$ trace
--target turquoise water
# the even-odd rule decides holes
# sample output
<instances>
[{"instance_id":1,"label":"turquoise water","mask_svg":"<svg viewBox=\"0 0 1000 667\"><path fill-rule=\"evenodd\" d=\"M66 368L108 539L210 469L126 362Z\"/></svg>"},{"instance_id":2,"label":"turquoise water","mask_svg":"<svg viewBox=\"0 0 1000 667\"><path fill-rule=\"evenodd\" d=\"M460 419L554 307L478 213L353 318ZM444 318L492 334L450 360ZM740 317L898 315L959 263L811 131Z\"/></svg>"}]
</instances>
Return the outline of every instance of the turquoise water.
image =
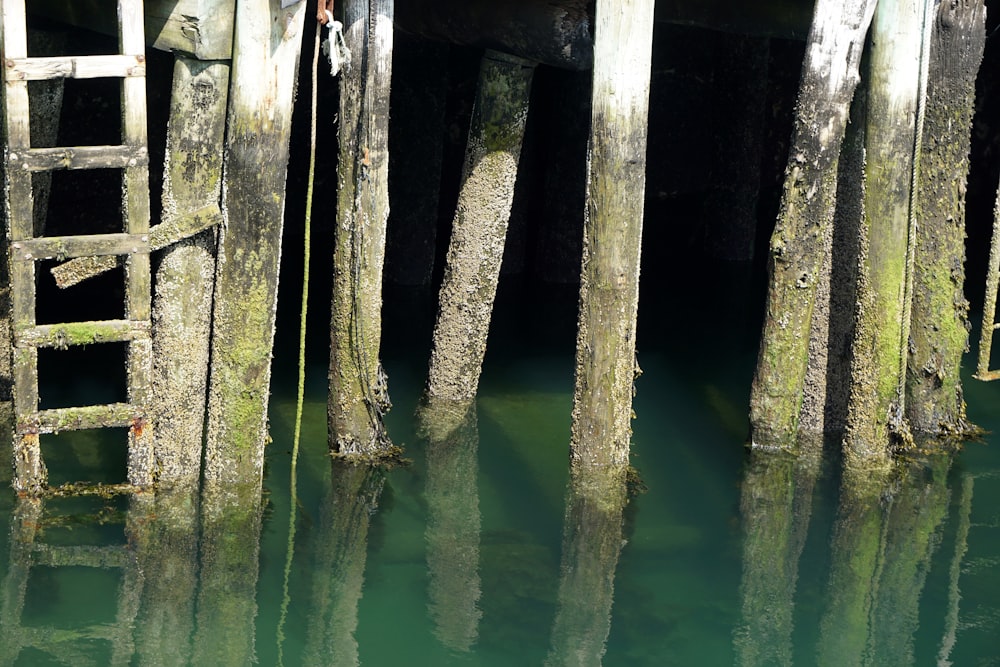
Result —
<instances>
[{"instance_id":1,"label":"turquoise water","mask_svg":"<svg viewBox=\"0 0 1000 667\"><path fill-rule=\"evenodd\" d=\"M260 514L199 531L196 508L188 501L151 508L125 499L48 501L40 519L9 493L0 494L0 624L0 665L119 664L452 665L598 664L612 665L917 664L987 665L1000 663L1000 451L995 434L954 456L914 464L875 497L844 487L832 462L749 457L743 447L749 379L754 359L753 318L733 310L738 299L717 315L672 303L669 317L646 318L641 325L633 457L647 488L620 515L602 515L567 493L572 371L572 331L551 307L532 311L502 304L473 419L448 440L429 443L417 436L416 408L426 363L426 320L419 320L409 339L387 341L385 358L394 404L387 427L413 463L382 476L335 471L325 453L326 366L320 354L308 370L307 404L299 464L295 533L288 577L290 450L294 405L292 333L281 333L276 358L265 488ZM83 545L76 558L99 559L89 545L118 545L119 561L63 566L41 551L30 557L16 530L41 525L40 543ZM985 428L1000 432L1000 384L965 383L970 416ZM60 449L67 460L113 478L122 468L111 456L97 455L97 439L82 437ZM527 321L545 329L548 337L527 347L516 333Z\"/></svg>"}]
</instances>

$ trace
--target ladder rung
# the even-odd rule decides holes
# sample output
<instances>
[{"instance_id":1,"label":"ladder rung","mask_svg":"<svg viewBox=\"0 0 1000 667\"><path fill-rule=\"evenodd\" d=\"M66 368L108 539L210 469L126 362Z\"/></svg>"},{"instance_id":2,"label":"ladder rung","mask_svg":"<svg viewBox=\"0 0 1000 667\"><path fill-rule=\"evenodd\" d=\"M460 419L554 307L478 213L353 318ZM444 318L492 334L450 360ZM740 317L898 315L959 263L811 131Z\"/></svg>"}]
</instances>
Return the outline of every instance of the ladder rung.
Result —
<instances>
[{"instance_id":1,"label":"ladder rung","mask_svg":"<svg viewBox=\"0 0 1000 667\"><path fill-rule=\"evenodd\" d=\"M12 241L11 246L13 259L26 261L52 259L62 260L77 257L136 254L149 252L149 234L114 233L79 236L45 237Z\"/></svg>"},{"instance_id":2,"label":"ladder rung","mask_svg":"<svg viewBox=\"0 0 1000 667\"><path fill-rule=\"evenodd\" d=\"M67 643L72 647L71 640L79 641L83 639L114 642L122 632L110 624L94 624L80 628L65 629L54 626L37 626L21 625L16 628L18 644L23 647L34 647L43 652L53 654L68 648ZM76 657L71 653L63 658Z\"/></svg>"},{"instance_id":3,"label":"ladder rung","mask_svg":"<svg viewBox=\"0 0 1000 667\"><path fill-rule=\"evenodd\" d=\"M62 170L97 169L101 168L118 169L139 166L147 166L149 162L148 150L143 146L113 145L109 146L92 146L37 148L10 154L9 159L12 168L19 163L21 169L31 172Z\"/></svg>"},{"instance_id":4,"label":"ladder rung","mask_svg":"<svg viewBox=\"0 0 1000 667\"><path fill-rule=\"evenodd\" d=\"M108 320L41 325L35 326L17 332L15 343L19 346L47 347L61 349L72 346L127 341L150 338L150 322L142 320Z\"/></svg>"},{"instance_id":5,"label":"ladder rung","mask_svg":"<svg viewBox=\"0 0 1000 667\"><path fill-rule=\"evenodd\" d=\"M37 542L32 545L32 561L34 565L61 567L73 566L97 568L125 567L128 561L128 554L125 546L105 546L101 547L90 545L56 546Z\"/></svg>"},{"instance_id":6,"label":"ladder rung","mask_svg":"<svg viewBox=\"0 0 1000 667\"><path fill-rule=\"evenodd\" d=\"M84 430L111 427L126 427L131 426L145 415L140 408L127 403L110 404L42 410L29 415L24 419L18 419L17 430L18 434L31 433L57 433L64 431Z\"/></svg>"},{"instance_id":7,"label":"ladder rung","mask_svg":"<svg viewBox=\"0 0 1000 667\"><path fill-rule=\"evenodd\" d=\"M12 58L5 62L7 80L42 80L66 78L84 79L89 78L120 78L145 76L145 57L141 55L97 55L92 56Z\"/></svg>"}]
</instances>

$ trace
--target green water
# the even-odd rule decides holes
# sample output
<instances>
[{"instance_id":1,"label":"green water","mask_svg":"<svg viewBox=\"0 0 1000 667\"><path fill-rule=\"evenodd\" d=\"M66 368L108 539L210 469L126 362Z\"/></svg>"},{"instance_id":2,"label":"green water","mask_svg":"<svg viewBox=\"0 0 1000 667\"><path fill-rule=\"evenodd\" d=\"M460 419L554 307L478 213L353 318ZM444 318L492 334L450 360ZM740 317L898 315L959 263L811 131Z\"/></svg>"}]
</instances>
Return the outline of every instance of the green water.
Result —
<instances>
[{"instance_id":1,"label":"green water","mask_svg":"<svg viewBox=\"0 0 1000 667\"><path fill-rule=\"evenodd\" d=\"M834 463L748 456L743 447L747 393L754 357L752 328L727 315L648 320L640 328L641 377L635 402L634 460L648 489L619 515L594 513L585 525L572 518L587 507L567 493L572 371L572 327L552 326L550 340L526 347L513 310L504 314L512 324L496 327L474 416L451 440L430 443L419 438L414 416L426 362L426 326L411 338L386 343L386 362L394 403L387 426L413 463L383 477L334 471L325 453L325 363L321 358L309 367L292 560L287 579L294 352L281 343L276 356L265 489L260 513L198 528L197 508L189 502L156 506L90 499L47 502L42 518L32 519L10 493L0 494L0 615L0 663L18 665L192 664L333 665L503 665L594 664L617 665L1000 664L1000 443L970 444L957 457L916 464L879 494L844 491ZM122 561L102 567L46 565L44 554L31 557L14 530L33 520L45 528L37 541L59 545L119 545ZM1000 431L1000 384L985 384L966 381L970 416L987 429ZM84 436L50 455L113 477L122 469Z\"/></svg>"}]
</instances>

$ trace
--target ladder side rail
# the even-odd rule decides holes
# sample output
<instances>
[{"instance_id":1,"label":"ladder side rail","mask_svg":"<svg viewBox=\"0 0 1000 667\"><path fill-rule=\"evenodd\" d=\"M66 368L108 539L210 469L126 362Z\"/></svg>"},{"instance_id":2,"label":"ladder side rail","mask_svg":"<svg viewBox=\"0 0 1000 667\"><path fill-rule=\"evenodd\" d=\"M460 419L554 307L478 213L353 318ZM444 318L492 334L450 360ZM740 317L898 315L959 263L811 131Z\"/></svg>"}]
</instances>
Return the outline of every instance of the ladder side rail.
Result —
<instances>
[{"instance_id":1,"label":"ladder side rail","mask_svg":"<svg viewBox=\"0 0 1000 667\"><path fill-rule=\"evenodd\" d=\"M148 249L148 236L150 221L150 206L148 180L148 164L125 167L123 176L125 233L147 236L147 252L129 255L125 262L126 286L125 318L132 320L151 320L151 273ZM148 147L145 77L130 77L122 80L122 143L135 147ZM140 488L150 485L153 479L153 431L149 416L139 412L129 429L128 480ZM139 410L143 410L151 403L152 345L149 336L132 340L128 347L127 371L128 401ZM128 55L145 53L142 0L118 0L119 34L120 50Z\"/></svg>"},{"instance_id":2,"label":"ladder side rail","mask_svg":"<svg viewBox=\"0 0 1000 667\"><path fill-rule=\"evenodd\" d=\"M11 168L21 152L30 150L29 100L26 81L9 78L4 72L4 124L6 143L4 152L5 180L4 194L8 210L7 247L4 251L10 253L9 242L33 238L33 209L32 174L20 168ZM14 335L35 325L35 263L10 256L11 325ZM16 346L12 351L13 396L15 413L21 415L37 411L38 404L37 348ZM20 491L37 490L45 485L46 475L37 434L16 429L14 434L15 486ZM3 0L2 5L3 39L3 61L27 57L26 13L24 0Z\"/></svg>"}]
</instances>

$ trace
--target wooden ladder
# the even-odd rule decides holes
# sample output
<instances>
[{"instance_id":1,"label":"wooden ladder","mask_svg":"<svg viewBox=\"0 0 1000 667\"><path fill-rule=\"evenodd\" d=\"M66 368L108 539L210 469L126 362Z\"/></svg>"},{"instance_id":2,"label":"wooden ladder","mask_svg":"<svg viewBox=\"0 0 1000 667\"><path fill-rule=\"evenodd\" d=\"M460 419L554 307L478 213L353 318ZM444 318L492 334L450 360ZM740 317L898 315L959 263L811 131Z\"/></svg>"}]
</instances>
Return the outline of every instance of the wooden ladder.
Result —
<instances>
[{"instance_id":1,"label":"wooden ladder","mask_svg":"<svg viewBox=\"0 0 1000 667\"><path fill-rule=\"evenodd\" d=\"M111 427L128 427L128 483L134 487L150 486L153 475L152 430L149 424L151 369L151 325L148 162L145 89L145 62L142 0L118 0L119 54L75 57L28 57L25 0L0 0L2 11L5 152L7 227L11 301L12 379L16 421L14 433L14 487L22 493L37 494L47 491L47 474L38 435L63 431ZM60 78L121 78L122 145L43 148L31 148L27 81ZM33 227L32 173L66 169L102 169L123 170L123 233L36 238ZM55 258L125 256L125 319L41 325L36 324L35 262ZM113 342L127 342L127 402L45 410L39 409L38 372L38 349Z\"/></svg>"}]
</instances>

